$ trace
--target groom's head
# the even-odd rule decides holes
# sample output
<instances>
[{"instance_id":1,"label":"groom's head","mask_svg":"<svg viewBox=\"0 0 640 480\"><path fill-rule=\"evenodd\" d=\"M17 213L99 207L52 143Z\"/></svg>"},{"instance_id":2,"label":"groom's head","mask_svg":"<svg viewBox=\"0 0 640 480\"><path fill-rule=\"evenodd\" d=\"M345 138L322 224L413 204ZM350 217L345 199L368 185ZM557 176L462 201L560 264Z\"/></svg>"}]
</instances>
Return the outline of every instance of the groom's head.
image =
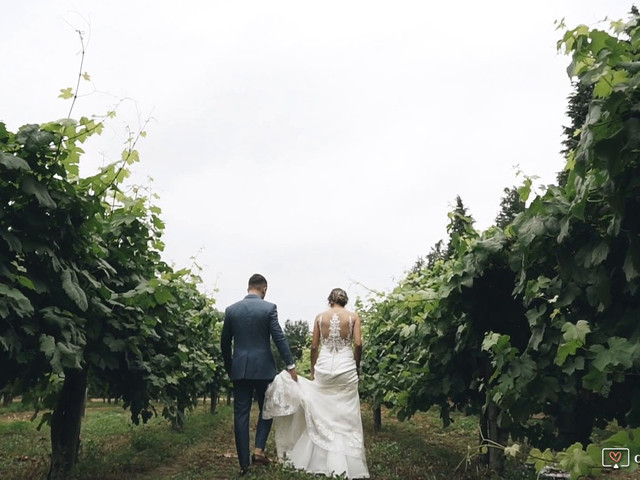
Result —
<instances>
[{"instance_id":1,"label":"groom's head","mask_svg":"<svg viewBox=\"0 0 640 480\"><path fill-rule=\"evenodd\" d=\"M264 299L267 289L267 280L263 275L259 274L253 274L250 278L248 284L248 292L257 294Z\"/></svg>"}]
</instances>

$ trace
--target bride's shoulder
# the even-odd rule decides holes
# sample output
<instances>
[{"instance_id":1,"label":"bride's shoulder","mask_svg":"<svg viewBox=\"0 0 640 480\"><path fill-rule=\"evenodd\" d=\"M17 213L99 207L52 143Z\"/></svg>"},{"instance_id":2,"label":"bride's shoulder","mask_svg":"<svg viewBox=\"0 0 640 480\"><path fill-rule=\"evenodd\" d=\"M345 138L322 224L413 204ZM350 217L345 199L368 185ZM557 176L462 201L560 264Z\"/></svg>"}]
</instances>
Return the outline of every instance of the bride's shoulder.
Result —
<instances>
[{"instance_id":1,"label":"bride's shoulder","mask_svg":"<svg viewBox=\"0 0 640 480\"><path fill-rule=\"evenodd\" d=\"M350 325L351 324L358 322L360 322L360 318L357 312L344 309L339 315L341 321L348 321Z\"/></svg>"},{"instance_id":2,"label":"bride's shoulder","mask_svg":"<svg viewBox=\"0 0 640 480\"><path fill-rule=\"evenodd\" d=\"M349 317L352 323L355 324L360 325L361 323L361 319L357 311L350 311L349 313Z\"/></svg>"},{"instance_id":3,"label":"bride's shoulder","mask_svg":"<svg viewBox=\"0 0 640 480\"><path fill-rule=\"evenodd\" d=\"M352 311L348 310L345 309L345 314L353 319L358 318L360 317L356 311Z\"/></svg>"},{"instance_id":4,"label":"bride's shoulder","mask_svg":"<svg viewBox=\"0 0 640 480\"><path fill-rule=\"evenodd\" d=\"M315 322L319 322L323 319L329 319L336 315L341 319L348 320L346 319L356 320L360 319L358 312L352 311L345 309L341 309L341 311L336 311L332 309L328 309L318 313L315 317Z\"/></svg>"}]
</instances>

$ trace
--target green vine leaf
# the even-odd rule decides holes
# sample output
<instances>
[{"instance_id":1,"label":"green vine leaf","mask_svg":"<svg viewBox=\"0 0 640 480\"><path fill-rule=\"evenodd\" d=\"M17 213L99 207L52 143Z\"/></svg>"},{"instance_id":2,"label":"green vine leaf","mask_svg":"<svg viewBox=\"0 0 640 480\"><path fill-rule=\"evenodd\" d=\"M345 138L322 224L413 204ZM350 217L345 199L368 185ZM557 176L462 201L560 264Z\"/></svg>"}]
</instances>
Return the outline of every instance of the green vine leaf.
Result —
<instances>
[{"instance_id":1,"label":"green vine leaf","mask_svg":"<svg viewBox=\"0 0 640 480\"><path fill-rule=\"evenodd\" d=\"M41 205L50 209L55 209L57 205L50 195L48 189L43 185L31 177L27 177L21 182L20 188L26 193L35 196L38 201Z\"/></svg>"},{"instance_id":2,"label":"green vine leaf","mask_svg":"<svg viewBox=\"0 0 640 480\"><path fill-rule=\"evenodd\" d=\"M23 317L33 314L34 310L33 306L28 298L23 293L16 289L0 283L0 295L11 305L13 310L18 316ZM0 316L5 317L8 315L2 313L0 309Z\"/></svg>"},{"instance_id":3,"label":"green vine leaf","mask_svg":"<svg viewBox=\"0 0 640 480\"><path fill-rule=\"evenodd\" d=\"M84 290L80 287L76 273L71 270L63 270L61 274L62 286L69 297L82 311L86 311L88 307L88 301Z\"/></svg>"},{"instance_id":4,"label":"green vine leaf","mask_svg":"<svg viewBox=\"0 0 640 480\"><path fill-rule=\"evenodd\" d=\"M61 92L58 97L58 98L67 99L73 98L72 86L68 88L60 89L60 93Z\"/></svg>"},{"instance_id":5,"label":"green vine leaf","mask_svg":"<svg viewBox=\"0 0 640 480\"><path fill-rule=\"evenodd\" d=\"M592 469L598 466L588 454L583 449L581 443L575 443L563 452L558 453L558 461L563 470L570 473L571 480L577 480L590 474Z\"/></svg>"},{"instance_id":6,"label":"green vine leaf","mask_svg":"<svg viewBox=\"0 0 640 480\"><path fill-rule=\"evenodd\" d=\"M29 171L31 169L27 161L17 156L5 153L6 152L0 152L0 164L5 166L6 168L11 169Z\"/></svg>"},{"instance_id":7,"label":"green vine leaf","mask_svg":"<svg viewBox=\"0 0 640 480\"><path fill-rule=\"evenodd\" d=\"M586 341L586 337L591 331L589 323L585 320L579 320L575 325L570 322L566 322L562 327L563 337L566 341L577 341L580 345L584 345Z\"/></svg>"}]
</instances>

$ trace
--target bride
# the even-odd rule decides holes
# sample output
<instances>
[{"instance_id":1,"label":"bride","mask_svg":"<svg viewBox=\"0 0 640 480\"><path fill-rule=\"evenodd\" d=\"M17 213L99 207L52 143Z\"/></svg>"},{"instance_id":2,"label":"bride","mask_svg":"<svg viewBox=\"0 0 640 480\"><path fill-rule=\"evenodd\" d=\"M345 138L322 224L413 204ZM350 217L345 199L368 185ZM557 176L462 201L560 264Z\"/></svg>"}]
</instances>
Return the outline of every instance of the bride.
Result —
<instances>
[{"instance_id":1,"label":"bride","mask_svg":"<svg viewBox=\"0 0 640 480\"><path fill-rule=\"evenodd\" d=\"M348 478L369 478L365 455L359 396L358 395L359 368L362 350L360 319L357 313L348 311L345 307L349 298L344 290L337 288L332 290L328 298L330 308L315 317L311 350L311 380L299 376L296 383L287 372L280 373L267 389L262 415L264 419L274 418L275 437L278 456L296 468L315 474L334 475L346 474Z\"/></svg>"}]
</instances>

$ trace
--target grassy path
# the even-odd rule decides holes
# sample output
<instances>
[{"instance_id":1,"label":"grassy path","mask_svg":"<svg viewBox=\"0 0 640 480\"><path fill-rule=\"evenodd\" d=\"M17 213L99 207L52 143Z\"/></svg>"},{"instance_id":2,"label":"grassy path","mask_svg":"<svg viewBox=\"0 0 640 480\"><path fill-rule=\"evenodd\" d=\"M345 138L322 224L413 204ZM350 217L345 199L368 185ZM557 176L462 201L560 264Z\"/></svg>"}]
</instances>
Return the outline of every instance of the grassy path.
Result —
<instances>
[{"instance_id":1,"label":"grassy path","mask_svg":"<svg viewBox=\"0 0 640 480\"><path fill-rule=\"evenodd\" d=\"M112 480L217 480L235 478L239 469L234 447L232 407L220 406L217 415L208 414L207 407L200 407L188 416L184 433L173 432L167 422L160 418L154 418L147 425L133 426L126 412L118 406L91 401L82 429L82 456L73 479ZM456 470L467 451L477 440L476 419L468 417L457 417L453 425L444 430L436 411L417 415L409 421L402 423L387 415L383 418L383 431L373 433L373 421L370 409L364 408L363 415L368 463L372 478L386 480L475 480L492 478L476 466L463 464ZM32 480L41 479L47 467L49 447L48 428L37 431L35 422L30 422L31 412L19 412L17 404L7 409L0 409L0 480ZM319 477L300 473L279 465L256 467L249 478L278 480L315 479ZM522 480L536 478L520 465L510 464L505 479ZM271 456L276 456L272 434L267 447ZM252 424L258 412L254 409L252 416Z\"/></svg>"}]
</instances>

